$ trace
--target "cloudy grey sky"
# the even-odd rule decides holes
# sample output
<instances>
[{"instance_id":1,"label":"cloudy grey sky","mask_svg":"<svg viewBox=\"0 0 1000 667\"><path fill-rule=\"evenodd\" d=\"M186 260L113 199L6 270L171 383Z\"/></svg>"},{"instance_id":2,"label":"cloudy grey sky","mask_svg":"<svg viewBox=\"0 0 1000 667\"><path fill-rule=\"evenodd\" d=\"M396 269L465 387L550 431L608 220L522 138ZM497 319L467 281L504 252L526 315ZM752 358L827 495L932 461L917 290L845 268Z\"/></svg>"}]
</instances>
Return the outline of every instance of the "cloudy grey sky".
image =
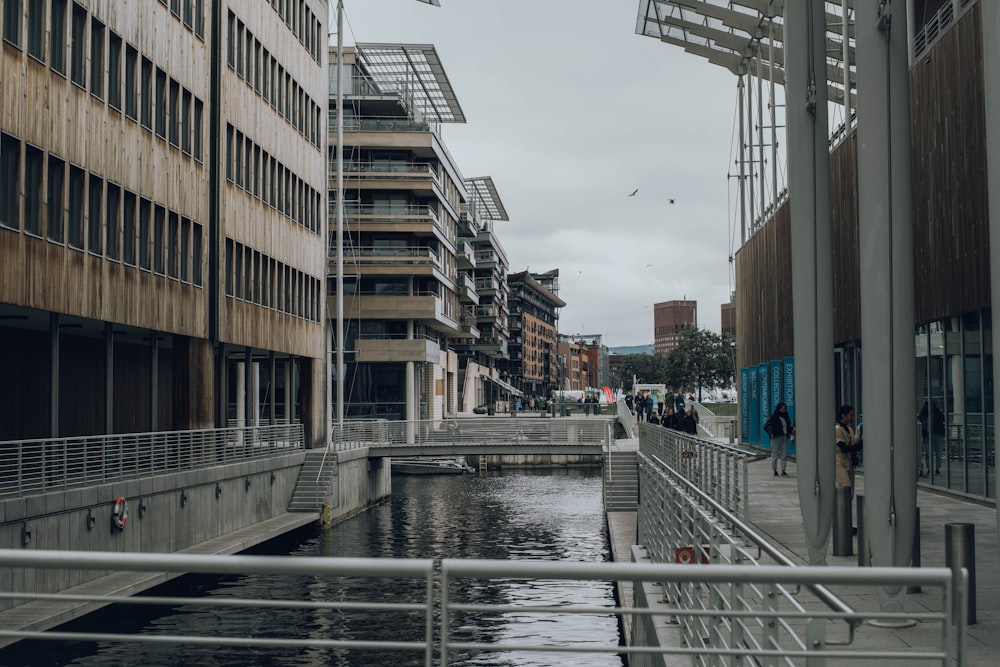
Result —
<instances>
[{"instance_id":1,"label":"cloudy grey sky","mask_svg":"<svg viewBox=\"0 0 1000 667\"><path fill-rule=\"evenodd\" d=\"M676 47L634 34L638 0L442 0L440 9L411 0L346 0L345 41L434 43L468 121L465 125L446 125L443 136L465 177L492 175L511 220L497 226L513 271L560 269L563 308L559 328L562 333L603 333L610 346L652 343L652 303L685 297L697 299L700 325L719 332L721 303L729 300L731 236L736 180L731 181L737 79L730 73Z\"/></svg>"}]
</instances>

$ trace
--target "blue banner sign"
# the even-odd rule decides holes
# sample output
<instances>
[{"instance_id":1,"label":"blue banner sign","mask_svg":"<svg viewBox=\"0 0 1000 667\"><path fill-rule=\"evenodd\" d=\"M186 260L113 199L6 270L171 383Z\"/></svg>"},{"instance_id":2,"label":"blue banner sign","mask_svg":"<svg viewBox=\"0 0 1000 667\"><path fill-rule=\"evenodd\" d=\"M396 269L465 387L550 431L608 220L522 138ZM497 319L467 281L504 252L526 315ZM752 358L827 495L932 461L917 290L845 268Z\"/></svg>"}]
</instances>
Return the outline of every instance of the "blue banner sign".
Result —
<instances>
[{"instance_id":1,"label":"blue banner sign","mask_svg":"<svg viewBox=\"0 0 1000 667\"><path fill-rule=\"evenodd\" d=\"M765 363L760 365L758 369L759 391L759 413L758 418L760 425L760 445L764 447L770 447L770 438L763 426L770 416L770 408L771 402L770 395L769 364Z\"/></svg>"},{"instance_id":2,"label":"blue banner sign","mask_svg":"<svg viewBox=\"0 0 1000 667\"><path fill-rule=\"evenodd\" d=\"M759 444L760 440L761 423L759 417L760 413L759 376L759 367L749 367L749 398L749 440L750 444Z\"/></svg>"},{"instance_id":3,"label":"blue banner sign","mask_svg":"<svg viewBox=\"0 0 1000 667\"><path fill-rule=\"evenodd\" d=\"M795 425L795 370L794 357L789 356L783 359L783 370L784 398L791 421ZM788 449L789 454L794 453L795 449L795 441L790 441Z\"/></svg>"},{"instance_id":4,"label":"blue banner sign","mask_svg":"<svg viewBox=\"0 0 1000 667\"><path fill-rule=\"evenodd\" d=\"M770 399L771 399L770 411L773 413L779 403L784 401L783 378L783 366L781 360L772 360L770 366L770 375L769 377L771 385Z\"/></svg>"},{"instance_id":5,"label":"blue banner sign","mask_svg":"<svg viewBox=\"0 0 1000 667\"><path fill-rule=\"evenodd\" d=\"M741 442L748 443L750 435L749 387L749 368L742 368L740 371L739 400L741 422L740 437Z\"/></svg>"}]
</instances>

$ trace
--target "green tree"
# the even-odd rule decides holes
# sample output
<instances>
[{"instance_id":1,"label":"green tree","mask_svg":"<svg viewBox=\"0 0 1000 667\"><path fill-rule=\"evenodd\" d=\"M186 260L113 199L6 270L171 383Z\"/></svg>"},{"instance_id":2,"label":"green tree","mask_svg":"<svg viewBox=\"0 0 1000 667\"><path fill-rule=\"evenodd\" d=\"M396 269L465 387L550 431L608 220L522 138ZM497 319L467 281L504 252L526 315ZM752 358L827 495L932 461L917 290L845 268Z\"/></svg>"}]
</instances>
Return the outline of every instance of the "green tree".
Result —
<instances>
[{"instance_id":1,"label":"green tree","mask_svg":"<svg viewBox=\"0 0 1000 667\"><path fill-rule=\"evenodd\" d=\"M647 384L664 383L667 369L667 359L665 355L637 354L628 354L622 360L620 375L621 385L627 390L632 389L633 377L639 384Z\"/></svg>"},{"instance_id":2,"label":"green tree","mask_svg":"<svg viewBox=\"0 0 1000 667\"><path fill-rule=\"evenodd\" d=\"M718 387L728 383L733 376L733 368L731 344L723 336L704 329L693 329L684 333L677 347L668 355L666 376L670 379L669 385L687 389L697 388L699 402L702 398L702 389Z\"/></svg>"}]
</instances>

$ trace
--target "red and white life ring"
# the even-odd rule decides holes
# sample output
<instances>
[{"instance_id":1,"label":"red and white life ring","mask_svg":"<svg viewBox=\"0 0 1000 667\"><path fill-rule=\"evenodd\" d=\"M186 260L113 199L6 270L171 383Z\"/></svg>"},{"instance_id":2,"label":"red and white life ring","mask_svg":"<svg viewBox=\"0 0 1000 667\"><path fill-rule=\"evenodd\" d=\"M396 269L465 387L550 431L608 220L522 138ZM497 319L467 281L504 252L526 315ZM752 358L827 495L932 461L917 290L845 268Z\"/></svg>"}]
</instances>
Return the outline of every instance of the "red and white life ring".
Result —
<instances>
[{"instance_id":1,"label":"red and white life ring","mask_svg":"<svg viewBox=\"0 0 1000 667\"><path fill-rule=\"evenodd\" d=\"M115 501L112 517L112 520L115 526L120 530L124 530L127 522L128 514L128 506L125 497L118 497Z\"/></svg>"}]
</instances>

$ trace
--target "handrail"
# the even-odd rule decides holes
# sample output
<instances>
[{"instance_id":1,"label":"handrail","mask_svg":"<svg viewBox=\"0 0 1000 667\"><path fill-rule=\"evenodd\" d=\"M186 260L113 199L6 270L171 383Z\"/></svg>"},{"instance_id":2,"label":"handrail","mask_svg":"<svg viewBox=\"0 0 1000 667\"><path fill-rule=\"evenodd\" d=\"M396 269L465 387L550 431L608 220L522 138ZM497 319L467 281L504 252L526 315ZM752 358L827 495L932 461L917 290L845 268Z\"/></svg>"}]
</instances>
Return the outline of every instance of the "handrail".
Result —
<instances>
[{"instance_id":1,"label":"handrail","mask_svg":"<svg viewBox=\"0 0 1000 667\"><path fill-rule=\"evenodd\" d=\"M0 496L20 495L87 486L259 459L298 451L304 448L303 424L284 424L208 429L8 441L0 443L0 455L18 464L0 470Z\"/></svg>"},{"instance_id":2,"label":"handrail","mask_svg":"<svg viewBox=\"0 0 1000 667\"><path fill-rule=\"evenodd\" d=\"M727 521L746 539L753 543L759 549L781 565L787 567L799 567L748 524L721 505L661 459L653 454L640 454L654 460L663 469L669 471L686 490L708 506ZM854 630L864 618L842 600L822 585L806 583L806 587L810 590L831 609L843 614L858 617L850 620L852 639Z\"/></svg>"}]
</instances>

